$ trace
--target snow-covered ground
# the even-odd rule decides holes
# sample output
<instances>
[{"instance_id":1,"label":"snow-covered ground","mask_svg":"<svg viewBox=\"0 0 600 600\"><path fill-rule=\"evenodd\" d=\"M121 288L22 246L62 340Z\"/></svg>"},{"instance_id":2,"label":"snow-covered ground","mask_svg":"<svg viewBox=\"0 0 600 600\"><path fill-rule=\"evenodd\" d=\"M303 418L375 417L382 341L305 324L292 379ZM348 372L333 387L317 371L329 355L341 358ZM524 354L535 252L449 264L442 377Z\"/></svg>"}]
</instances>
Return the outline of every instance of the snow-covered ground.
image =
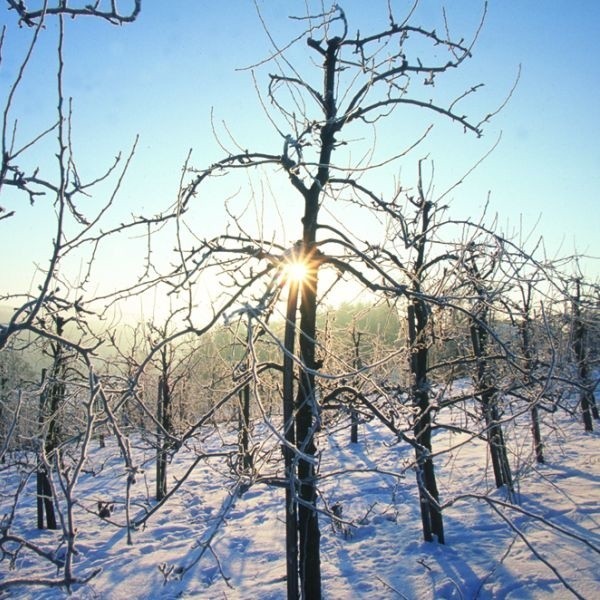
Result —
<instances>
[{"instance_id":1,"label":"snow-covered ground","mask_svg":"<svg viewBox=\"0 0 600 600\"><path fill-rule=\"evenodd\" d=\"M512 598L516 600L577 597L558 580L561 576L581 598L600 598L600 435L584 433L581 424L563 413L545 416L546 465L532 464L527 420L519 424L520 442L514 436L511 446L517 479L517 508L508 507L505 490L495 490L483 441L468 441L464 434L436 433L433 449L443 452L435 459L442 502L451 504L444 511L446 545L422 542L411 447L393 440L389 432L374 421L361 425L359 444L350 444L348 428L324 429L319 435L321 508L338 504L348 525L334 526L329 517L321 515L321 553L324 597L331 599L359 598L460 599ZM125 474L114 438L109 438L103 450L94 440L76 491L77 555L74 565L75 575L84 577L99 567L103 570L87 584L74 587L73 599L226 598L285 599L284 490L257 481L242 493L224 458L203 459L178 492L133 535L133 545L127 545L124 510ZM59 548L59 533L36 530L35 480L32 476L21 495L14 532L51 551ZM153 505L153 451L140 442L135 457L146 466L133 488L132 513L138 518ZM14 570L8 571L7 560L0 562L0 581L15 577L53 577L57 573L29 551L21 550ZM262 443L254 457L263 472L281 475L265 440L266 428L257 425L254 440ZM6 597L46 599L65 598L64 589L24 586L8 590ZM169 467L170 485L183 474L197 456L198 447L182 449ZM2 515L9 508L9 494L18 480L14 469L4 469L1 487ZM227 434L206 433L202 450L218 450ZM96 515L98 500L116 502L108 522Z\"/></svg>"}]
</instances>

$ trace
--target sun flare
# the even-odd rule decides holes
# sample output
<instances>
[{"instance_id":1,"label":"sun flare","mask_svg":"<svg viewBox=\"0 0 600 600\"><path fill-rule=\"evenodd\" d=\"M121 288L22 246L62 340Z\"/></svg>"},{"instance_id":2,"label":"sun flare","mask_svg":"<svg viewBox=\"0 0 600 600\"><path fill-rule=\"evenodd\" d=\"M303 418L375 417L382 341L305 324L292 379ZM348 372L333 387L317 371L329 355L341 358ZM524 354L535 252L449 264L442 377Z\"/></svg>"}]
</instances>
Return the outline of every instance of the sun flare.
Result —
<instances>
[{"instance_id":1,"label":"sun flare","mask_svg":"<svg viewBox=\"0 0 600 600\"><path fill-rule=\"evenodd\" d=\"M297 283L302 283L306 279L308 272L308 268L306 263L302 261L289 261L284 265L283 270L283 275L285 280Z\"/></svg>"}]
</instances>

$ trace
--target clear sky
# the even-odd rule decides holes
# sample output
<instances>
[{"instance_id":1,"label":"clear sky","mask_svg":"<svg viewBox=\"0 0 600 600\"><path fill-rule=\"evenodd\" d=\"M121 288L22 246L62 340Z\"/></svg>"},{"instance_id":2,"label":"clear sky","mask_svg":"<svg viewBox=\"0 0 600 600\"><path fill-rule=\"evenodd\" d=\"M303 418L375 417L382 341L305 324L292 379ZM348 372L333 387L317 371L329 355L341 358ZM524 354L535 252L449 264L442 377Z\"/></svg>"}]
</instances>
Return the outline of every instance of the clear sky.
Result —
<instances>
[{"instance_id":1,"label":"clear sky","mask_svg":"<svg viewBox=\"0 0 600 600\"><path fill-rule=\"evenodd\" d=\"M439 93L458 92L482 81L485 85L477 97L465 104L476 120L502 103L522 66L520 81L510 102L477 139L438 119L431 140L404 160L401 172L414 174L416 161L427 153L435 160L437 189L442 190L490 148L502 131L501 144L453 196L456 215L477 216L491 191L490 212L498 212L501 229L512 231L522 223L527 231L537 223L536 234L544 235L549 250L600 256L598 236L600 195L600 2L593 0L490 0L484 28L467 65L439 83ZM65 94L74 98L73 141L82 176L94 174L141 135L137 155L118 201L114 219L125 218L128 213L155 212L175 199L183 161L191 148L195 167L206 166L224 155L212 137L211 110L218 130L226 137L223 121L243 148L278 153L282 147L260 108L250 70L236 70L260 62L273 51L252 1L145 0L138 22L118 28L91 19L68 20L65 47ZM46 206L31 207L6 195L0 202L6 208L17 208L17 217L1 223L2 290L28 288L34 261L44 263L51 241L50 214ZM53 121L55 112L55 27L49 23L18 95L11 118L19 117L18 135L23 141ZM287 16L307 14L305 1L257 0L275 42L283 45L298 33L300 24ZM2 102L31 32L16 26L14 15L1 8L0 20L7 28L0 78ZM396 114L392 125L377 134L381 149L409 145L432 119L428 113L413 110ZM352 30L366 33L387 26L387 0L341 2ZM447 1L448 23L457 37L473 35L483 7L482 1ZM232 191L225 183L220 193L216 186L193 225L198 236L211 235L221 222L211 207ZM423 0L412 23L442 28L440 2ZM105 263L135 279L127 254L115 246ZM414 2L391 0L399 20ZM305 62L305 45L295 45L291 55ZM270 68L268 64L255 71L260 86ZM592 276L598 275L598 261L585 267ZM300 65L314 76L319 73L306 62ZM286 197L280 199L283 212L288 210Z\"/></svg>"}]
</instances>

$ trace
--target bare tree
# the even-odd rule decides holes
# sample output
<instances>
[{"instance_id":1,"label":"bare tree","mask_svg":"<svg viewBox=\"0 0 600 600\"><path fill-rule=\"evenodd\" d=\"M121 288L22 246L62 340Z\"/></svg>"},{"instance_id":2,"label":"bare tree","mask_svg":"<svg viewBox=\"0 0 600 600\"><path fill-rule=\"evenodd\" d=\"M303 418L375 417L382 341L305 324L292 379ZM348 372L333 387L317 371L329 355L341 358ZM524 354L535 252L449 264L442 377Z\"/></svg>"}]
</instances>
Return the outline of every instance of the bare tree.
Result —
<instances>
[{"instance_id":1,"label":"bare tree","mask_svg":"<svg viewBox=\"0 0 600 600\"><path fill-rule=\"evenodd\" d=\"M512 491L512 474L502 427L499 403L501 399L501 392L498 388L498 376L493 365L494 361L490 333L492 329L491 308L498 290L494 289L492 281L502 256L502 246L492 247L489 252L474 243L470 243L465 250L464 265L474 291L474 302L470 327L471 342L476 363L475 371L473 379L476 392L480 400L487 431L487 439L497 487L507 486L508 491Z\"/></svg>"},{"instance_id":2,"label":"bare tree","mask_svg":"<svg viewBox=\"0 0 600 600\"><path fill-rule=\"evenodd\" d=\"M190 184L182 204L186 210L207 178L236 170L270 166L283 172L303 206L300 233L294 254L296 260L303 263L306 271L299 293L300 300L298 389L295 402L295 434L297 447L299 562L301 592L305 597L320 598L320 567L318 511L317 507L316 434L320 426L320 411L317 381L322 365L317 327L320 273L323 267L330 267L375 291L389 290L397 296L408 289L382 272L376 261L357 249L355 242L322 218L324 205L331 210L333 200L347 194L353 197L352 202L368 212L371 199L368 188L362 188L354 176L376 165L355 164L345 167L344 136L363 125L377 122L400 108L409 106L445 118L478 135L487 116L479 123L473 123L459 111L460 100L477 90L477 85L447 105L424 101L411 95L417 76L425 76L427 83L455 69L470 57L472 44L456 42L433 31L410 25L408 21L397 22L390 10L388 28L370 35L350 36L346 14L336 5L330 12L299 19L310 27L301 39L305 39L311 53L318 59L323 80L322 87L315 87L288 62L275 42L275 62L281 70L270 75L267 97L276 110L271 119L282 139L283 151L277 154L251 151L234 152L199 172ZM248 256L276 265L286 260L285 242L277 244L242 230L240 235L222 236L186 253L189 261L206 253L222 254L238 252L246 265ZM449 50L450 60L422 57L410 47L413 39ZM373 277L384 277L385 284L376 283ZM362 268L373 269L374 275L364 273ZM387 162L403 155L403 150Z\"/></svg>"},{"instance_id":3,"label":"bare tree","mask_svg":"<svg viewBox=\"0 0 600 600\"><path fill-rule=\"evenodd\" d=\"M588 341L589 326L586 325L582 309L585 303L582 293L582 282L579 278L574 281L574 293L572 297L573 324L572 343L576 362L578 381L581 388L580 399L584 427L586 431L593 431L593 418L600 419L593 391L595 387L591 379L590 356Z\"/></svg>"},{"instance_id":4,"label":"bare tree","mask_svg":"<svg viewBox=\"0 0 600 600\"><path fill-rule=\"evenodd\" d=\"M156 438L156 499L159 503L167 494L168 464L173 450L178 446L178 436L188 427L185 418L179 420L176 402L183 403L181 395L192 372L198 368L198 357L194 355L193 338L186 334L180 335L176 323L179 311L175 310L169 314L163 324L150 321L143 327L138 327L132 339L132 351L139 356L129 356L127 361L130 367L135 366L130 372L129 376L138 381L143 373L139 370L141 362L147 362L144 371L148 375L151 370L158 374L156 381L156 410L152 411L140 397L129 398L129 402L142 405L142 411L146 411L155 420ZM138 338L144 338L144 346L140 347ZM141 330L141 335L136 334Z\"/></svg>"},{"instance_id":5,"label":"bare tree","mask_svg":"<svg viewBox=\"0 0 600 600\"><path fill-rule=\"evenodd\" d=\"M548 273L552 273L552 265L542 266L534 257L534 252L526 253L519 249L505 255L504 267L513 284L513 292L505 298L507 316L517 333L517 346L520 350L520 357L515 359L513 363L514 381L509 391L512 396L526 401L529 406L534 457L537 463L545 463L541 425L541 410L555 410L554 387L552 379L556 372L556 366L552 351L551 329L546 316L549 292L548 285Z\"/></svg>"},{"instance_id":6,"label":"bare tree","mask_svg":"<svg viewBox=\"0 0 600 600\"><path fill-rule=\"evenodd\" d=\"M54 231L46 262L36 271L34 291L12 290L1 295L0 301L14 307L9 318L0 325L0 353L17 348L22 351L42 343L50 347L51 364L36 394L41 397L39 415L43 435L37 437L42 446L33 472L38 472L39 498L46 513L48 527L60 530L65 548L64 557L59 557L14 535L12 528L25 482L15 490L12 513L2 523L0 539L3 555L14 561L20 551L32 552L58 569L57 578L36 577L25 582L37 585L66 586L69 591L74 583L86 581L96 573L80 578L72 571L77 529L73 509L76 502L74 495L78 479L87 457L87 448L94 429L96 399L90 384L87 388L87 398L81 401L81 372L67 368L67 359L86 367L89 375L91 357L98 344L90 332L88 320L90 316L85 290L99 246L115 232L142 224L147 228L152 222L140 219L102 230L99 225L113 205L135 150L135 143L127 157L119 156L101 173L86 179L80 177L74 154L71 132L73 104L64 91L64 17L93 16L116 24L135 20L142 3L138 0L128 15L120 14L114 2L107 3L107 11L97 2L85 5L68 2L41 2L31 10L25 2L8 0L7 9L15 12L20 25L26 25L30 36L29 43L12 80L1 92L2 110L0 172L0 225L8 230L21 207L18 202L23 199L31 204L45 203L55 220L47 225ZM53 35L46 27L49 18L57 18L54 101L56 108L56 120L27 139L22 139L18 117L17 92L29 74L29 67L42 35ZM63 264L78 253L88 271L81 273L80 285L73 285ZM112 181L113 189L100 208L91 206L84 200L104 183ZM10 42L10 28L5 26L0 37L0 51ZM23 581L16 577L2 581L2 590ZM14 429L19 430L17 419L23 418L20 403L14 413ZM52 141L55 146L48 154L44 154L44 144ZM23 251L28 240L23 240L23 246L14 248L15 253ZM16 542L19 548L15 553L9 547ZM42 526L43 515L40 509L37 519Z\"/></svg>"}]
</instances>

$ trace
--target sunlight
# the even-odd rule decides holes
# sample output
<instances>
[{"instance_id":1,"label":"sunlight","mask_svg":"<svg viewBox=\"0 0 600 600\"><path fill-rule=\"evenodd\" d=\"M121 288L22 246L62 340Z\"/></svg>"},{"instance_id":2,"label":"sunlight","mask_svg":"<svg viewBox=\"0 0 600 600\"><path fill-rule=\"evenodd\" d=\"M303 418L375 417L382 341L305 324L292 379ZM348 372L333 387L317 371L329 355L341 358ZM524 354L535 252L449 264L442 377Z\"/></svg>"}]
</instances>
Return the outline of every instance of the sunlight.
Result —
<instances>
[{"instance_id":1,"label":"sunlight","mask_svg":"<svg viewBox=\"0 0 600 600\"><path fill-rule=\"evenodd\" d=\"M305 281L308 273L308 266L305 261L297 260L292 260L285 263L282 268L284 280L300 284Z\"/></svg>"}]
</instances>

